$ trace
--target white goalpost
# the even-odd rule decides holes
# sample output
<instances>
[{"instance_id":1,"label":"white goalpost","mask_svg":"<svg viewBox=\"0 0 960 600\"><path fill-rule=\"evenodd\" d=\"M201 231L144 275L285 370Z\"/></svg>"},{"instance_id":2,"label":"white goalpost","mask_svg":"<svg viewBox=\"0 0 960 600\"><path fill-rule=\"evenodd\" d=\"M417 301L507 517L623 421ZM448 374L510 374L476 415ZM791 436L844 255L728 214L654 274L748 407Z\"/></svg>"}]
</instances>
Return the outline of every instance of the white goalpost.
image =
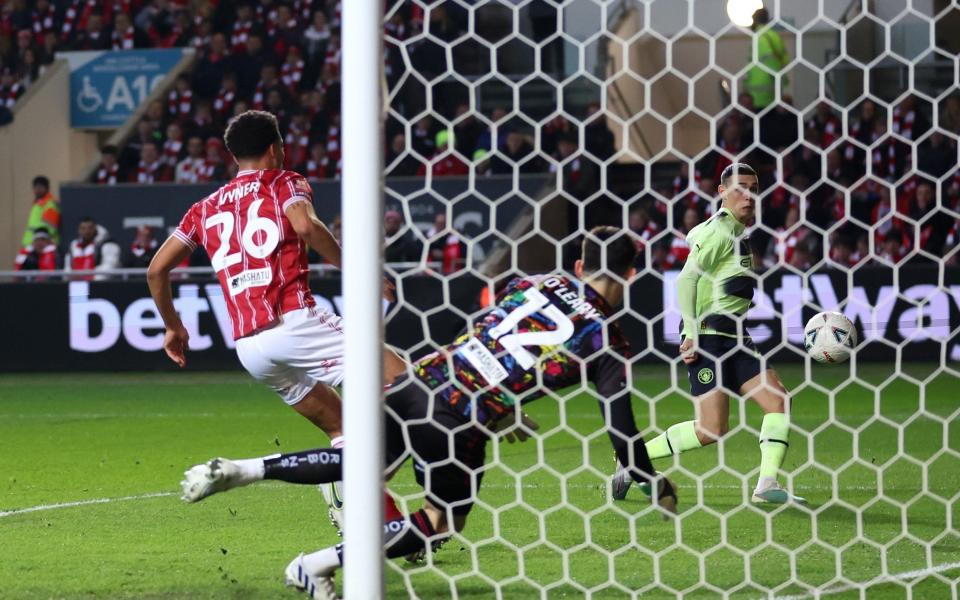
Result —
<instances>
[{"instance_id":1,"label":"white goalpost","mask_svg":"<svg viewBox=\"0 0 960 600\"><path fill-rule=\"evenodd\" d=\"M384 457L382 389L382 306L380 290L382 283L382 156L383 142L380 94L382 64L381 0L351 0L343 3L343 183L342 190L344 319L349 328L345 341L345 369L343 415L345 446L343 465L345 557L343 594L346 598L375 600L384 596L383 559L383 467Z\"/></svg>"},{"instance_id":2,"label":"white goalpost","mask_svg":"<svg viewBox=\"0 0 960 600\"><path fill-rule=\"evenodd\" d=\"M344 0L342 25L344 315L347 326L344 413L345 597L497 597L811 598L844 593L861 597L958 598L960 494L954 481L960 464L960 404L955 400L960 350L960 41L960 5L951 0L390 0ZM753 162L760 172L759 211L746 250L754 267L753 305L739 323L782 374L792 396L789 452L780 473L782 483L810 500L809 506L760 508L749 501L758 472L760 412L731 393L729 430L713 448L657 457L654 465L680 485L681 515L666 525L648 515L649 499L635 485L627 498L613 498L611 449L595 413L596 393L585 384L524 407L542 426L526 445L506 446L490 435L483 481L467 526L436 554L428 552L417 565L383 559L383 442L381 288L384 214L402 224L385 242L420 245L418 268L407 252L390 264L399 292L417 288L389 312L390 324L418 336L403 343L414 359L443 347L488 310L491 293L515 276L571 271L580 236L601 223L631 230L639 243L638 278L618 313L633 347L627 375L639 429L647 441L695 414L687 368L678 358L677 272L689 255L686 234L716 212L718 178L729 161ZM837 310L851 319L862 340L852 361L831 367L813 365L804 348L804 322L816 312ZM420 506L425 491L402 473L389 486L403 508ZM776 70L760 60L761 42L779 57ZM759 5L768 9L769 27L754 12Z\"/></svg>"}]
</instances>

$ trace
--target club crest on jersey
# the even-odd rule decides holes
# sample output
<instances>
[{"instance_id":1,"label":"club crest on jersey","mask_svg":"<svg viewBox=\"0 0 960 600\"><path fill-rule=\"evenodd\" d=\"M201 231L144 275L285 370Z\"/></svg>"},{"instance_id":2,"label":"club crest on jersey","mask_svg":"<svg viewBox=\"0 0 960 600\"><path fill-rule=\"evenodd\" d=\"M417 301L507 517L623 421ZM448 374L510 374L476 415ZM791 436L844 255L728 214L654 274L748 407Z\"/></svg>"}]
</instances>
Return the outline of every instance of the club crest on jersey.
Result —
<instances>
[{"instance_id":1,"label":"club crest on jersey","mask_svg":"<svg viewBox=\"0 0 960 600\"><path fill-rule=\"evenodd\" d=\"M712 382L714 378L714 371L710 368L703 368L698 372L697 377L700 383L704 384L708 384Z\"/></svg>"},{"instance_id":2,"label":"club crest on jersey","mask_svg":"<svg viewBox=\"0 0 960 600\"><path fill-rule=\"evenodd\" d=\"M231 296L234 296L249 288L268 285L272 279L272 271L269 266L264 268L244 271L236 275L229 277L227 283Z\"/></svg>"}]
</instances>

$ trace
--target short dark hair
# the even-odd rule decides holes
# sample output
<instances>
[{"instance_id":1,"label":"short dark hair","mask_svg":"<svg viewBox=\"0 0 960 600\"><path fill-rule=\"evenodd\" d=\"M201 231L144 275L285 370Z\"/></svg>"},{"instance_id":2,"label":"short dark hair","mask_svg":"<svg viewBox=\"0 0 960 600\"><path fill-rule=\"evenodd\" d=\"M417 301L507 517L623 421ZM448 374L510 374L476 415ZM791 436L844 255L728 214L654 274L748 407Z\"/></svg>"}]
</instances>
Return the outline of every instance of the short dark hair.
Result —
<instances>
[{"instance_id":1,"label":"short dark hair","mask_svg":"<svg viewBox=\"0 0 960 600\"><path fill-rule=\"evenodd\" d=\"M50 185L50 180L45 176L41 175L35 177L32 182L32 186L42 185L49 189Z\"/></svg>"},{"instance_id":2,"label":"short dark hair","mask_svg":"<svg viewBox=\"0 0 960 600\"><path fill-rule=\"evenodd\" d=\"M271 146L281 141L277 119L273 114L263 111L249 110L231 119L224 134L224 141L229 152L237 159L247 159L258 158L264 155Z\"/></svg>"},{"instance_id":3,"label":"short dark hair","mask_svg":"<svg viewBox=\"0 0 960 600\"><path fill-rule=\"evenodd\" d=\"M636 244L628 232L612 226L598 226L591 229L583 241L582 250L583 269L585 273L594 273L601 272L605 275L614 275L622 277L633 267L637 252Z\"/></svg>"},{"instance_id":4,"label":"short dark hair","mask_svg":"<svg viewBox=\"0 0 960 600\"><path fill-rule=\"evenodd\" d=\"M770 21L770 16L768 10L765 8L759 8L754 12L752 16L753 22L753 27L757 27L759 26L768 24Z\"/></svg>"},{"instance_id":5,"label":"short dark hair","mask_svg":"<svg viewBox=\"0 0 960 600\"><path fill-rule=\"evenodd\" d=\"M116 156L118 153L118 147L114 145L106 145L101 148L101 154L108 155L112 155Z\"/></svg>"},{"instance_id":6,"label":"short dark hair","mask_svg":"<svg viewBox=\"0 0 960 600\"><path fill-rule=\"evenodd\" d=\"M751 175L758 178L756 171L748 164L740 162L734 162L726 167L722 172L720 180L720 184L726 186L733 177L739 175Z\"/></svg>"},{"instance_id":7,"label":"short dark hair","mask_svg":"<svg viewBox=\"0 0 960 600\"><path fill-rule=\"evenodd\" d=\"M90 216L85 216L81 218L79 222L80 224L88 222L93 223L95 224L96 222L94 218Z\"/></svg>"}]
</instances>

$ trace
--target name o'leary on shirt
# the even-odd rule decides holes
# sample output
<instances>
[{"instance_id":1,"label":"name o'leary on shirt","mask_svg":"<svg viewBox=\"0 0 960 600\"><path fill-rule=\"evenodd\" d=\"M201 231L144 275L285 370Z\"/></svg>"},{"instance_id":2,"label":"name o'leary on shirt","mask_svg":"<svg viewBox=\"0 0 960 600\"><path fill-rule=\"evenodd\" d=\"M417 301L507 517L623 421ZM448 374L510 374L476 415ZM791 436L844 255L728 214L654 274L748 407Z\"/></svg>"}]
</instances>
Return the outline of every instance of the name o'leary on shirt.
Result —
<instances>
[{"instance_id":1,"label":"name o'leary on shirt","mask_svg":"<svg viewBox=\"0 0 960 600\"><path fill-rule=\"evenodd\" d=\"M543 282L543 286L551 290L553 294L569 306L569 308L587 318L599 321L603 319L603 315L585 298L581 296L578 290L574 289L570 289L563 285L563 281L555 277L550 277Z\"/></svg>"}]
</instances>

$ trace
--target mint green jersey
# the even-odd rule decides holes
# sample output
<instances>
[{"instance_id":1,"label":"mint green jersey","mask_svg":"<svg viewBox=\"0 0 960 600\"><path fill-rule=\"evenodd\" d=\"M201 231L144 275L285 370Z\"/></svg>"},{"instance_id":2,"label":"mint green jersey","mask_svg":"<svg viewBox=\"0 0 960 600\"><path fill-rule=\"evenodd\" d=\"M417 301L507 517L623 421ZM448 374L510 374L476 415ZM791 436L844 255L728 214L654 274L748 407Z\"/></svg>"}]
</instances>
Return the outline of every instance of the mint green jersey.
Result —
<instances>
[{"instance_id":1,"label":"mint green jersey","mask_svg":"<svg viewBox=\"0 0 960 600\"><path fill-rule=\"evenodd\" d=\"M691 250L686 263L677 280L677 298L684 324L682 334L687 337L704 334L737 337L737 317L744 315L750 307L756 282L751 270L752 258L744 224L737 220L727 209L720 209L715 215L692 229L686 237Z\"/></svg>"}]
</instances>

